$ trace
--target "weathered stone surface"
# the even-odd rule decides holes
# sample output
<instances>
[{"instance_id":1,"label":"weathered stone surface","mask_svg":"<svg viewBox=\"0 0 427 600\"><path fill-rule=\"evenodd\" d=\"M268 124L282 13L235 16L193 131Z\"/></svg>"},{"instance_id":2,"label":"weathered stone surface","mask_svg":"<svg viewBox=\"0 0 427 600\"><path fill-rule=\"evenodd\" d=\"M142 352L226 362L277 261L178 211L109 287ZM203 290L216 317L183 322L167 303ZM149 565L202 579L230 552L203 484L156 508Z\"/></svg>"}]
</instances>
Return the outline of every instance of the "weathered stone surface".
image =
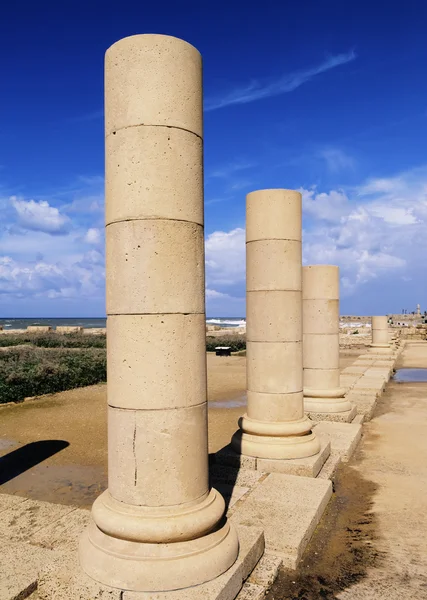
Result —
<instances>
[{"instance_id":1,"label":"weathered stone surface","mask_svg":"<svg viewBox=\"0 0 427 600\"><path fill-rule=\"evenodd\" d=\"M266 548L266 553L275 555L283 559L284 566L295 569L309 540L332 494L332 483L327 480L272 473L256 487L235 512L233 518L235 522L264 529Z\"/></svg>"},{"instance_id":2,"label":"weathered stone surface","mask_svg":"<svg viewBox=\"0 0 427 600\"><path fill-rule=\"evenodd\" d=\"M326 435L330 441L331 445L332 451L338 453L343 461L348 461L354 452L361 438L362 432L362 426L358 424L323 421L318 423L316 426L316 432L320 435Z\"/></svg>"},{"instance_id":3,"label":"weathered stone surface","mask_svg":"<svg viewBox=\"0 0 427 600\"><path fill-rule=\"evenodd\" d=\"M307 477L316 477L330 454L330 442L323 437L320 441L320 451L316 454L310 457L298 459L280 460L282 459L269 459L257 458L257 469L267 473L282 473Z\"/></svg>"}]
</instances>

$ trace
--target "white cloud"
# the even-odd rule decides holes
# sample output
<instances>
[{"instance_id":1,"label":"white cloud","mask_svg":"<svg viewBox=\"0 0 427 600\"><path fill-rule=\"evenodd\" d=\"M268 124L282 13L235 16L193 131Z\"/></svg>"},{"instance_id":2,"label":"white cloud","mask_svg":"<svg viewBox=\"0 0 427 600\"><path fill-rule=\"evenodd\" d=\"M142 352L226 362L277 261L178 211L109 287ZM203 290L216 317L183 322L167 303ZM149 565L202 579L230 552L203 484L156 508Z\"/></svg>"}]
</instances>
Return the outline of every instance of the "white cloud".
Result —
<instances>
[{"instance_id":1,"label":"white cloud","mask_svg":"<svg viewBox=\"0 0 427 600\"><path fill-rule=\"evenodd\" d=\"M427 264L424 259L427 254L427 166L406 172L390 178L372 179L348 191L340 190L319 191L314 187L310 189L302 189L304 214L309 220L303 234L303 252L305 264L336 264L340 266L343 293L349 295L359 293L363 285L370 282L411 281L427 281ZM217 231L209 235L206 241L206 261L208 286L221 293L237 283L243 288L245 276L245 233L243 227L227 231Z\"/></svg>"},{"instance_id":2,"label":"white cloud","mask_svg":"<svg viewBox=\"0 0 427 600\"><path fill-rule=\"evenodd\" d=\"M328 168L331 173L336 173L340 171L347 170L351 170L355 168L356 162L354 158L350 156L341 149L337 148L326 148L319 153L320 158L321 158L325 161Z\"/></svg>"},{"instance_id":3,"label":"white cloud","mask_svg":"<svg viewBox=\"0 0 427 600\"><path fill-rule=\"evenodd\" d=\"M372 179L347 193L341 190L333 190L326 193L317 193L315 189L303 190L304 208L312 220L304 235L303 249L305 263L328 263L337 264L341 267L343 288L348 293L353 293L363 284L374 279L386 281L391 277L413 279L412 275L427 278L427 268L422 257L427 253L427 237L425 233L427 226L427 167L422 167L388 178Z\"/></svg>"},{"instance_id":4,"label":"white cloud","mask_svg":"<svg viewBox=\"0 0 427 600\"><path fill-rule=\"evenodd\" d=\"M228 286L244 281L245 275L245 230L241 228L237 228L228 232L220 231L216 231L208 236L205 243L206 263L206 279L209 287L219 285Z\"/></svg>"},{"instance_id":5,"label":"white cloud","mask_svg":"<svg viewBox=\"0 0 427 600\"><path fill-rule=\"evenodd\" d=\"M357 57L354 51L349 52L329 57L317 66L294 72L285 74L278 79L262 82L254 80L244 86L236 88L220 97L212 98L208 98L205 104L205 111L210 111L232 105L237 105L249 103L258 100L291 92L298 88L320 74L352 61Z\"/></svg>"},{"instance_id":6,"label":"white cloud","mask_svg":"<svg viewBox=\"0 0 427 600\"><path fill-rule=\"evenodd\" d=\"M90 228L86 233L84 239L85 243L96 245L100 244L102 240L102 236L101 231L97 228Z\"/></svg>"},{"instance_id":7,"label":"white cloud","mask_svg":"<svg viewBox=\"0 0 427 600\"><path fill-rule=\"evenodd\" d=\"M317 219L332 222L339 222L342 216L348 213L350 209L348 196L341 190L333 190L328 193L317 193L315 188L308 189L302 189L298 190L302 193L303 201L303 209L304 213Z\"/></svg>"},{"instance_id":8,"label":"white cloud","mask_svg":"<svg viewBox=\"0 0 427 600\"><path fill-rule=\"evenodd\" d=\"M37 201L20 199L13 195L10 200L17 214L18 220L18 225L28 230L39 231L52 234L63 234L68 231L70 224L69 218L65 215L61 214L58 208L49 205L48 201Z\"/></svg>"}]
</instances>

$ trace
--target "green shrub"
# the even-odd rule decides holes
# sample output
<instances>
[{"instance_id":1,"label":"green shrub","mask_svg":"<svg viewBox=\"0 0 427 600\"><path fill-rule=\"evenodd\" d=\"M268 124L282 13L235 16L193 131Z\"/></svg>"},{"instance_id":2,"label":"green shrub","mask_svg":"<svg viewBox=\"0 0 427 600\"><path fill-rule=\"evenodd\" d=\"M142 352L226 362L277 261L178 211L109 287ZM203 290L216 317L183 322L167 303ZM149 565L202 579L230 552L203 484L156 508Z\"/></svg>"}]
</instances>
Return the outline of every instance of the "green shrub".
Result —
<instances>
[{"instance_id":1,"label":"green shrub","mask_svg":"<svg viewBox=\"0 0 427 600\"><path fill-rule=\"evenodd\" d=\"M106 353L104 349L90 348L77 351L64 349L24 348L15 348L0 352L0 403L21 401L27 397L41 395L94 384L106 381Z\"/></svg>"},{"instance_id":2,"label":"green shrub","mask_svg":"<svg viewBox=\"0 0 427 600\"><path fill-rule=\"evenodd\" d=\"M352 332L352 335L355 335L359 334L359 330L356 330Z\"/></svg>"},{"instance_id":3,"label":"green shrub","mask_svg":"<svg viewBox=\"0 0 427 600\"><path fill-rule=\"evenodd\" d=\"M60 334L53 332L52 333L40 334L29 333L0 335L0 347L16 346L28 344L43 348L106 348L106 334Z\"/></svg>"},{"instance_id":4,"label":"green shrub","mask_svg":"<svg viewBox=\"0 0 427 600\"><path fill-rule=\"evenodd\" d=\"M215 351L215 347L220 346L229 346L232 352L235 352L246 349L246 336L244 335L234 334L236 335L211 336L207 336L206 341L206 347L207 351Z\"/></svg>"}]
</instances>

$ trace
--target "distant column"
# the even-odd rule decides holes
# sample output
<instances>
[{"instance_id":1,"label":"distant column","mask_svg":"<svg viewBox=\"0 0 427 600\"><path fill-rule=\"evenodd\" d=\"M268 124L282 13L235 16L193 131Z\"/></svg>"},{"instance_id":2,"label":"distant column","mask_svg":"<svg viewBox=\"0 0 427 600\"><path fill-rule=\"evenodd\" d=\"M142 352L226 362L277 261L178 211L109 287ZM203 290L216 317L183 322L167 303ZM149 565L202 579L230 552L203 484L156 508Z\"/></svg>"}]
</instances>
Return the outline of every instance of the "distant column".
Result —
<instances>
[{"instance_id":1,"label":"distant column","mask_svg":"<svg viewBox=\"0 0 427 600\"><path fill-rule=\"evenodd\" d=\"M347 412L352 409L351 403L343 397L346 391L340 385L339 350L339 267L330 265L315 265L303 267L303 353L304 375L304 401L305 411L309 413L325 413L330 414Z\"/></svg>"},{"instance_id":2,"label":"distant column","mask_svg":"<svg viewBox=\"0 0 427 600\"><path fill-rule=\"evenodd\" d=\"M246 212L247 298L247 414L239 421L240 429L233 437L232 444L235 450L245 455L263 458L290 459L307 457L318 453L320 449L319 441L311 430L311 422L304 414L302 368L302 318L301 194L293 190L272 189L253 192L247 195Z\"/></svg>"},{"instance_id":3,"label":"distant column","mask_svg":"<svg viewBox=\"0 0 427 600\"><path fill-rule=\"evenodd\" d=\"M237 558L238 542L234 528L224 519L225 505L223 497L208 485L208 457L205 332L202 135L202 69L200 53L192 46L177 38L158 35L137 35L120 40L106 52L106 232L108 368L108 489L93 503L93 522L81 540L80 553L81 566L93 579L115 588L137 591L164 591L192 586L215 578L229 568Z\"/></svg>"},{"instance_id":4,"label":"distant column","mask_svg":"<svg viewBox=\"0 0 427 600\"><path fill-rule=\"evenodd\" d=\"M387 316L372 316L371 326L372 330L372 342L370 346L372 351L376 351L380 353L386 353L391 351L390 341L389 336L389 331L388 320Z\"/></svg>"}]
</instances>

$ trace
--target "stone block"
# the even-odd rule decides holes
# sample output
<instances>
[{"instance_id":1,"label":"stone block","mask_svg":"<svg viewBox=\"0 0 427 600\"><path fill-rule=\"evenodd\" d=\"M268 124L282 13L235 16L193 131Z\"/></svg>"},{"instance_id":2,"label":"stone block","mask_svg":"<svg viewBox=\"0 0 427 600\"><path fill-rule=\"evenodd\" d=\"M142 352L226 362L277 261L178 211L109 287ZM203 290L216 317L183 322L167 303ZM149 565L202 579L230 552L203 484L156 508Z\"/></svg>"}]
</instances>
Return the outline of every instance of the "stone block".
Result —
<instances>
[{"instance_id":1,"label":"stone block","mask_svg":"<svg viewBox=\"0 0 427 600\"><path fill-rule=\"evenodd\" d=\"M348 461L354 452L361 438L362 432L362 426L358 424L323 421L317 424L315 428L315 433L318 435L326 435L330 441L332 450L340 455L342 461Z\"/></svg>"},{"instance_id":2,"label":"stone block","mask_svg":"<svg viewBox=\"0 0 427 600\"><path fill-rule=\"evenodd\" d=\"M233 450L230 444L219 450L215 455L215 459L216 463L223 465L228 465L235 468L240 469L249 469L256 470L256 458L242 455L238 453Z\"/></svg>"},{"instance_id":3,"label":"stone block","mask_svg":"<svg viewBox=\"0 0 427 600\"><path fill-rule=\"evenodd\" d=\"M3 600L22 600L27 597L36 590L37 586L38 573L42 565L48 561L53 555L52 551L41 548L36 548L26 543L20 542L3 541L1 550L0 585L0 598Z\"/></svg>"},{"instance_id":4,"label":"stone block","mask_svg":"<svg viewBox=\"0 0 427 600\"><path fill-rule=\"evenodd\" d=\"M30 544L57 550L72 550L77 552L78 546L78 541L85 528L89 525L90 519L90 511L83 509L75 509L70 513L57 520L50 525L41 529L37 530L34 534L29 537Z\"/></svg>"},{"instance_id":5,"label":"stone block","mask_svg":"<svg viewBox=\"0 0 427 600\"><path fill-rule=\"evenodd\" d=\"M74 511L76 507L55 504L27 499L12 506L1 513L0 526L0 538L13 541L21 541L28 540L36 531L52 524L66 515Z\"/></svg>"},{"instance_id":6,"label":"stone block","mask_svg":"<svg viewBox=\"0 0 427 600\"><path fill-rule=\"evenodd\" d=\"M319 453L310 457L298 459L289 459L285 460L279 459L271 459L257 458L257 469L267 473L282 473L307 477L316 477L330 454L330 442L324 438L320 440L321 448Z\"/></svg>"},{"instance_id":7,"label":"stone block","mask_svg":"<svg viewBox=\"0 0 427 600\"><path fill-rule=\"evenodd\" d=\"M134 592L110 588L102 585L89 578L81 569L77 559L77 553L73 552L62 553L41 572L39 579L38 591L40 600L102 600L228 600L234 600L241 589L244 582L257 564L264 552L264 536L261 529L237 523L240 547L237 560L225 573L209 582L186 589L166 592Z\"/></svg>"},{"instance_id":8,"label":"stone block","mask_svg":"<svg viewBox=\"0 0 427 600\"><path fill-rule=\"evenodd\" d=\"M0 514L3 510L4 511L25 501L26 499L25 497L6 494L0 494Z\"/></svg>"},{"instance_id":9,"label":"stone block","mask_svg":"<svg viewBox=\"0 0 427 600\"><path fill-rule=\"evenodd\" d=\"M265 554L261 559L249 577L248 582L268 588L272 585L276 578L283 561L280 557Z\"/></svg>"},{"instance_id":10,"label":"stone block","mask_svg":"<svg viewBox=\"0 0 427 600\"><path fill-rule=\"evenodd\" d=\"M264 531L267 554L281 557L285 567L295 569L321 517L332 494L332 484L328 480L288 475L277 473L272 473L257 486L235 512L233 516L233 522L262 528Z\"/></svg>"},{"instance_id":11,"label":"stone block","mask_svg":"<svg viewBox=\"0 0 427 600\"><path fill-rule=\"evenodd\" d=\"M333 481L335 477L336 472L341 462L341 456L339 452L332 450L330 455L317 477L323 479L327 479Z\"/></svg>"},{"instance_id":12,"label":"stone block","mask_svg":"<svg viewBox=\"0 0 427 600\"><path fill-rule=\"evenodd\" d=\"M237 600L263 600L266 591L264 587L256 584L250 583L245 583L242 588L236 599Z\"/></svg>"}]
</instances>

